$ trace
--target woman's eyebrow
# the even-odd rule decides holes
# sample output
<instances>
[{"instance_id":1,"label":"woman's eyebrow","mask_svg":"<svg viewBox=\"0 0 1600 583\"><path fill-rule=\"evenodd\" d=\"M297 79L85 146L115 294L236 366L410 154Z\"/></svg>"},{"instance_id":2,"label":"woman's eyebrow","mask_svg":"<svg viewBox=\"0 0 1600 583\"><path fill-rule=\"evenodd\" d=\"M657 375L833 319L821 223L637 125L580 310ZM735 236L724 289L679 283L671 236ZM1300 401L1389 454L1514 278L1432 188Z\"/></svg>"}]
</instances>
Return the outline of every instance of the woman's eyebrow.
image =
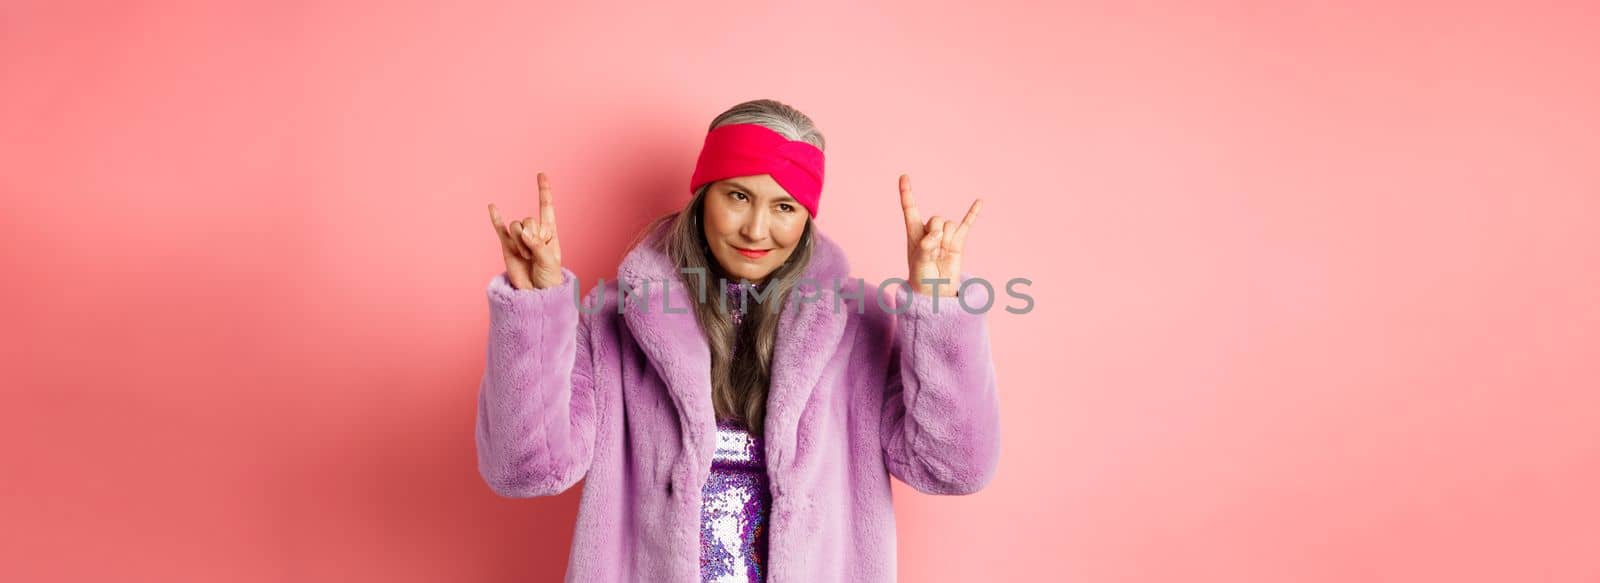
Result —
<instances>
[{"instance_id":1,"label":"woman's eyebrow","mask_svg":"<svg viewBox=\"0 0 1600 583\"><path fill-rule=\"evenodd\" d=\"M740 183L731 180L726 182L727 184L737 190L753 195L757 193L754 190ZM785 194L775 198L777 199L773 202L798 202L793 197L787 194Z\"/></svg>"}]
</instances>

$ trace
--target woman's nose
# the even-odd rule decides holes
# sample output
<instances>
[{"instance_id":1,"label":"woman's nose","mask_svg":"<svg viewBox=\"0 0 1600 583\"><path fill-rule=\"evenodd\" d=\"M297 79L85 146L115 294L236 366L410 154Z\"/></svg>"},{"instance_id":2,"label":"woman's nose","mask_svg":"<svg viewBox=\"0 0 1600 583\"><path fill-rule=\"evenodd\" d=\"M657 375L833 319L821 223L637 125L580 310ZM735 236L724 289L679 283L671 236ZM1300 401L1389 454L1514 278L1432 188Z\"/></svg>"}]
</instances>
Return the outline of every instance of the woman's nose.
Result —
<instances>
[{"instance_id":1,"label":"woman's nose","mask_svg":"<svg viewBox=\"0 0 1600 583\"><path fill-rule=\"evenodd\" d=\"M747 216L742 228L741 233L750 240L755 241L765 240L768 220L764 211L756 211Z\"/></svg>"}]
</instances>

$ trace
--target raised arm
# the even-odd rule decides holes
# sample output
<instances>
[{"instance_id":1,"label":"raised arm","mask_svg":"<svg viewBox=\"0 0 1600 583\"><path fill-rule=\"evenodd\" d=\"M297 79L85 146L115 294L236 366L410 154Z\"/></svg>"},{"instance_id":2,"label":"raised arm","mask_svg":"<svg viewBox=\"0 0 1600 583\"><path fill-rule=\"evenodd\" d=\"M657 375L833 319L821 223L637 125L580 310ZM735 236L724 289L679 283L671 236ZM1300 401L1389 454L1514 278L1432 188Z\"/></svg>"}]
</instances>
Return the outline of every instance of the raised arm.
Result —
<instances>
[{"instance_id":1,"label":"raised arm","mask_svg":"<svg viewBox=\"0 0 1600 583\"><path fill-rule=\"evenodd\" d=\"M562 266L552 189L548 177L542 172L537 175L539 215L506 224L493 203L487 209L501 248L507 271L492 278L487 289L490 312L486 368L480 384L475 433L480 474L494 491L506 497L520 498L558 494L573 486L589 469L595 440L596 408L589 323L575 304L578 281L574 273Z\"/></svg>"},{"instance_id":2,"label":"raised arm","mask_svg":"<svg viewBox=\"0 0 1600 583\"><path fill-rule=\"evenodd\" d=\"M492 490L506 497L521 498L559 494L574 485L589 469L595 441L596 409L588 318L581 317L574 298L577 277L564 267L562 284L544 289L519 290L512 287L504 274L497 275L488 286L490 317L486 370L480 383L476 430L479 471Z\"/></svg>"},{"instance_id":3,"label":"raised arm","mask_svg":"<svg viewBox=\"0 0 1600 583\"><path fill-rule=\"evenodd\" d=\"M910 307L895 319L881 423L884 453L890 474L923 493L941 495L963 495L977 492L989 483L997 469L1000 447L999 411L994 367L991 356L986 314L964 311L953 297L938 297L938 313L933 312L935 297L914 293ZM975 284L964 290L962 299L976 310L989 302L989 292Z\"/></svg>"},{"instance_id":4,"label":"raised arm","mask_svg":"<svg viewBox=\"0 0 1600 583\"><path fill-rule=\"evenodd\" d=\"M899 176L899 194L905 224L911 303L895 318L888 366L887 393L880 427L889 473L920 491L931 494L971 494L986 485L996 470L999 453L998 403L985 314L993 291L976 284L961 290L960 284L971 278L961 271L968 231L975 225L983 200L976 198L959 224L936 215L924 222L911 191L909 175ZM977 313L964 310L961 305L971 306Z\"/></svg>"}]
</instances>

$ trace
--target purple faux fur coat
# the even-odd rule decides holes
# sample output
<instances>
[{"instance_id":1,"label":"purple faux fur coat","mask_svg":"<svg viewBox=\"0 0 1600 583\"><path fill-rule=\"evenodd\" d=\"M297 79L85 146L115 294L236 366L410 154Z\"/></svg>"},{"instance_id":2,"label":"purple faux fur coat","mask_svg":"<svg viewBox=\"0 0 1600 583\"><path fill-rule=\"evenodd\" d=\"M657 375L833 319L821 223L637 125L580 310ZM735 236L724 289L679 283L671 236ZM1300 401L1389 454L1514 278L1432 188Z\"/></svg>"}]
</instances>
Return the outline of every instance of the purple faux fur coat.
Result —
<instances>
[{"instance_id":1,"label":"purple faux fur coat","mask_svg":"<svg viewBox=\"0 0 1600 583\"><path fill-rule=\"evenodd\" d=\"M516 290L502 273L492 278L487 291L490 315L486 369L479 388L476 441L480 474L494 492L512 498L556 495L584 480L566 581L697 583L701 493L716 445L707 342L689 308L692 297L669 258L646 243L629 252L619 267L619 277L636 285L650 281L644 296L630 295L627 308L619 315L617 281L606 281L603 307L591 315L600 286L586 294L583 312L575 302L576 276L566 268L561 286L539 290ZM791 295L821 298L808 304L792 300L782 313L774 354L764 433L772 501L766 581L786 583L894 581L896 546L890 475L926 494L958 495L974 493L989 483L997 468L1000 438L996 384L985 313L968 313L951 297L938 298L916 293L909 309L897 316L879 307L871 281L862 300L847 296L860 288L840 248L813 226L814 253L806 276ZM974 284L961 293L975 311L991 301L987 289ZM892 287L885 287L885 303L893 305ZM671 278L665 305L661 283ZM846 293L833 292L835 277Z\"/></svg>"}]
</instances>

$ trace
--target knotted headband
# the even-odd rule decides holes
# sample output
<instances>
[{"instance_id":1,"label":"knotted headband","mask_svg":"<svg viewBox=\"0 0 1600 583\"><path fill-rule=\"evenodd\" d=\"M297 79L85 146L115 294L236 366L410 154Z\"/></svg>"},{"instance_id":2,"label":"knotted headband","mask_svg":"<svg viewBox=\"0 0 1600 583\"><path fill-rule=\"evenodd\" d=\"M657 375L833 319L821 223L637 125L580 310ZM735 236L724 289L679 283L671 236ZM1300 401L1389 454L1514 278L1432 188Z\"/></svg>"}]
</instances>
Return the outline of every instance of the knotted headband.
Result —
<instances>
[{"instance_id":1,"label":"knotted headband","mask_svg":"<svg viewBox=\"0 0 1600 583\"><path fill-rule=\"evenodd\" d=\"M819 148L807 142L790 140L775 131L757 124L731 124L718 127L708 132L691 179L690 190L691 194L702 185L727 178L768 174L806 209L813 219L817 217L824 172L824 154Z\"/></svg>"}]
</instances>

